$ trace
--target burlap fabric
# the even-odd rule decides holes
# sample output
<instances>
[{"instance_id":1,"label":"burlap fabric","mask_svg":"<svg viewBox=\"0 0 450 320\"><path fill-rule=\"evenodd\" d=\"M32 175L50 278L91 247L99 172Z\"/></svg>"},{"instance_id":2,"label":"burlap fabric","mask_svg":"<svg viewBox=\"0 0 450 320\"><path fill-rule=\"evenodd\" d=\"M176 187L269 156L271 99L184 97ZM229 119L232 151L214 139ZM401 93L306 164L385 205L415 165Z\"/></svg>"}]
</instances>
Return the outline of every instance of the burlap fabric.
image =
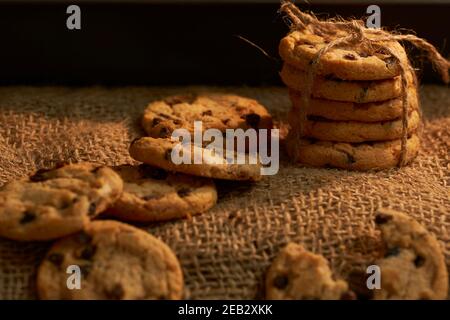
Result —
<instances>
[{"instance_id":1,"label":"burlap fabric","mask_svg":"<svg viewBox=\"0 0 450 320\"><path fill-rule=\"evenodd\" d=\"M278 175L269 177L254 185L236 182L218 182L220 198L217 206L203 215L190 219L149 226L148 230L167 243L175 251L181 262L184 272L186 288L185 297L194 299L261 298L264 273L278 250L289 241L303 242L308 249L326 255L336 273L344 276L352 269L370 262L379 247L378 235L372 222L374 211L381 206L390 207L408 212L435 233L445 248L446 260L450 264L450 194L449 190L450 110L450 90L443 86L427 86L421 89L425 126L423 134L423 147L417 160L408 167L386 171L363 173L326 169L304 168L291 164L283 153ZM0 91L0 184L63 160L89 160L109 164L132 162L127 151L130 140L142 134L138 122L141 112L149 101L168 95L200 88L123 88L3 87ZM0 299L32 299L36 297L34 282L36 267L49 244L19 243L1 239L0 244ZM258 99L267 106L276 118L283 119L290 107L287 90L283 88L226 88L226 90Z\"/></svg>"}]
</instances>

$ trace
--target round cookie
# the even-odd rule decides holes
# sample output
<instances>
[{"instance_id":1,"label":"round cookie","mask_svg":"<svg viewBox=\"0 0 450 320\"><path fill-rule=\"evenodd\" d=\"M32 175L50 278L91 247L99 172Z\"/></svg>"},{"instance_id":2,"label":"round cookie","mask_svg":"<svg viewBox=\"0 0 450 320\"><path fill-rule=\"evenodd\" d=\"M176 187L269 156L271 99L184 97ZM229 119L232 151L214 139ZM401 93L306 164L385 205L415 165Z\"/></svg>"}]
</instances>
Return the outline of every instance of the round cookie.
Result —
<instances>
[{"instance_id":1,"label":"round cookie","mask_svg":"<svg viewBox=\"0 0 450 320\"><path fill-rule=\"evenodd\" d=\"M395 98L401 96L402 92L401 78L398 76L390 79L367 81L346 81L328 76L316 76L311 91L311 97L336 101L362 103L383 101ZM306 90L307 78L307 73L285 63L280 74L282 80L286 86L297 91L303 92ZM410 74L407 82L412 83L413 79Z\"/></svg>"},{"instance_id":2,"label":"round cookie","mask_svg":"<svg viewBox=\"0 0 450 320\"><path fill-rule=\"evenodd\" d=\"M38 270L37 279L37 288L40 299L63 300L85 300L166 299L181 299L183 289L183 278L180 265L175 255L166 244L144 231L119 222L103 220L93 222L87 225L84 231L58 241L52 246ZM78 266L81 272L80 289L67 289L71 274L66 271L69 266Z\"/></svg>"},{"instance_id":3,"label":"round cookie","mask_svg":"<svg viewBox=\"0 0 450 320\"><path fill-rule=\"evenodd\" d=\"M349 48L340 46L331 49L323 55L317 66L317 73L322 75L345 80L380 80L392 78L400 74L400 67L397 61L386 49L374 47L361 49ZM279 51L280 55L284 61L304 71L309 69L313 60L319 51L329 43L339 37L343 37L348 36L348 32L340 31L333 35L325 34L319 35L310 31L306 30L293 31L281 40L279 47ZM396 52L402 60L408 61L406 53L403 47L396 41L392 41L387 43L380 43L388 46L390 50Z\"/></svg>"},{"instance_id":4,"label":"round cookie","mask_svg":"<svg viewBox=\"0 0 450 320\"><path fill-rule=\"evenodd\" d=\"M323 256L311 253L303 248L303 246L294 243L290 243L282 249L272 263L266 275L265 287L266 291L266 299L273 300L300 300L304 299L323 300L354 299L353 293L349 291L347 283L342 280L334 280L327 261Z\"/></svg>"},{"instance_id":5,"label":"round cookie","mask_svg":"<svg viewBox=\"0 0 450 320\"><path fill-rule=\"evenodd\" d=\"M211 178L234 180L245 180L256 181L261 179L261 166L257 159L251 158L246 154L242 154L245 158L245 164L229 163L224 156L211 154L208 149L191 144L187 145L183 145L179 142L166 139L157 139L149 137L143 137L132 142L129 150L132 158L141 162L167 170L199 176ZM172 160L172 152L177 151L176 146L183 146L183 155L190 155L190 163L185 163L175 164ZM197 154L201 155L201 163L193 164ZM238 153L230 151L236 157Z\"/></svg>"},{"instance_id":6,"label":"round cookie","mask_svg":"<svg viewBox=\"0 0 450 320\"><path fill-rule=\"evenodd\" d=\"M120 219L126 221L148 222L169 220L188 217L202 213L214 206L217 201L217 192L214 182L209 179L180 174L166 172L165 170L142 164L138 166L126 165L117 166L113 168L121 177L124 182L124 191L120 197L106 212Z\"/></svg>"},{"instance_id":7,"label":"round cookie","mask_svg":"<svg viewBox=\"0 0 450 320\"><path fill-rule=\"evenodd\" d=\"M37 241L54 239L80 231L89 221L99 213L103 211L119 197L123 188L122 180L114 171L109 168L90 163L72 164L49 170L41 169L28 179L11 182L3 187L0 192L0 236L16 240L27 241Z\"/></svg>"},{"instance_id":8,"label":"round cookie","mask_svg":"<svg viewBox=\"0 0 450 320\"><path fill-rule=\"evenodd\" d=\"M448 294L448 275L444 255L440 245L435 236L412 218L403 213L388 209L379 209L375 218L375 224L381 231L382 238L386 248L384 257L374 263L380 267L381 273L381 289L373 291L373 299L377 300L382 299L446 299Z\"/></svg>"},{"instance_id":9,"label":"round cookie","mask_svg":"<svg viewBox=\"0 0 450 320\"><path fill-rule=\"evenodd\" d=\"M287 151L293 160L300 163L315 167L328 167L362 171L373 169L385 169L397 166L399 162L401 150L401 140L394 140L392 141L354 144L323 141L319 141L312 139L301 139L297 141L288 136L287 147ZM410 163L416 156L420 147L420 142L418 136L414 134L407 140L406 148L405 163Z\"/></svg>"},{"instance_id":10,"label":"round cookie","mask_svg":"<svg viewBox=\"0 0 450 320\"><path fill-rule=\"evenodd\" d=\"M402 119L392 120L394 121L374 122L344 121L333 121L320 117L312 116L308 116L304 126L304 136L326 141L332 141L354 143L358 143L370 141L381 141L398 139L402 137ZM420 117L418 111L414 110L409 114L408 128L407 133L411 134L416 131L420 123ZM294 117L298 117L294 110L291 110L290 122L293 123Z\"/></svg>"},{"instance_id":11,"label":"round cookie","mask_svg":"<svg viewBox=\"0 0 450 320\"><path fill-rule=\"evenodd\" d=\"M343 102L311 98L308 105L307 115L310 115L336 121L351 121L374 122L380 122L394 120L400 118L402 115L402 110L403 102L401 97L385 101L366 103L361 103ZM290 98L292 102L295 112L302 108L303 104L301 94L298 92L293 90L289 90ZM409 95L409 112L419 109L419 104L416 90L411 89Z\"/></svg>"},{"instance_id":12,"label":"round cookie","mask_svg":"<svg viewBox=\"0 0 450 320\"><path fill-rule=\"evenodd\" d=\"M245 130L250 128L257 129L272 129L272 118L266 109L255 100L228 94L211 94L175 96L151 103L144 112L141 123L147 134L152 137L157 138L169 138L173 131L180 128L187 129L192 135L194 132L194 121L202 121L202 129L205 130L213 128L225 132L226 129L234 129L241 128Z\"/></svg>"}]
</instances>

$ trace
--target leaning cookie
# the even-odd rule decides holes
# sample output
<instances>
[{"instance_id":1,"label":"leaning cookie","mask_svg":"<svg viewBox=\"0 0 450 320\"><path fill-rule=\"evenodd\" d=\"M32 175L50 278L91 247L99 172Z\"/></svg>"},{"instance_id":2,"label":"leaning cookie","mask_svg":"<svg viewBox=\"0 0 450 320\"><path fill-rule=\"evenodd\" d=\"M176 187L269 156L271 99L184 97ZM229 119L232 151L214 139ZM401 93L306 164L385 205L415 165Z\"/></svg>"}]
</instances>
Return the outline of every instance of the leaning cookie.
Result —
<instances>
[{"instance_id":1,"label":"leaning cookie","mask_svg":"<svg viewBox=\"0 0 450 320\"><path fill-rule=\"evenodd\" d=\"M194 121L201 121L202 125L202 130L215 129L225 133L226 129L272 129L272 119L266 108L255 100L239 96L229 94L209 93L196 95L192 94L175 96L166 98L167 99L152 102L145 110L141 122L143 127L149 136L156 138L166 138L170 137L173 131L181 128L188 131L191 135L194 134Z\"/></svg>"},{"instance_id":2,"label":"leaning cookie","mask_svg":"<svg viewBox=\"0 0 450 320\"><path fill-rule=\"evenodd\" d=\"M211 150L191 144L184 145L181 149L181 143L165 139L159 139L148 137L143 137L132 142L129 151L132 158L141 162L170 171L184 173L204 177L231 180L243 180L256 181L261 179L261 165L257 158L241 153L244 163L238 164L237 152L232 151L228 151L234 156L230 159L226 157L226 153L222 155L212 153ZM173 153L178 154L181 163L176 164L173 159ZM184 156L188 156L189 160L187 163L181 161ZM196 161L201 163L193 163ZM198 159L196 155L199 155Z\"/></svg>"},{"instance_id":3,"label":"leaning cookie","mask_svg":"<svg viewBox=\"0 0 450 320\"><path fill-rule=\"evenodd\" d=\"M314 167L337 168L361 171L373 169L377 170L391 168L397 166L400 160L401 150L401 139L383 142L370 142L354 144L323 141L319 141L314 139L300 138L291 135L288 136L286 145L288 153L293 161ZM420 148L420 141L417 135L413 134L406 142L405 164L410 163L416 156Z\"/></svg>"},{"instance_id":4,"label":"leaning cookie","mask_svg":"<svg viewBox=\"0 0 450 320\"><path fill-rule=\"evenodd\" d=\"M138 166L126 165L117 166L112 168L121 176L124 182L124 190L120 198L105 212L123 221L148 222L161 221L188 217L202 213L214 206L217 201L217 192L214 182L210 179L186 175L178 173L170 173L162 169L143 164Z\"/></svg>"},{"instance_id":5,"label":"leaning cookie","mask_svg":"<svg viewBox=\"0 0 450 320\"><path fill-rule=\"evenodd\" d=\"M182 272L178 259L172 251L166 244L144 231L119 222L103 220L90 223L82 232L65 238L57 242L52 246L38 270L37 279L37 291L40 299L63 300L90 300L159 299L181 299L183 289L183 279ZM70 282L68 270L75 275L80 272L80 287L70 289L68 285L76 285L75 280Z\"/></svg>"},{"instance_id":6,"label":"leaning cookie","mask_svg":"<svg viewBox=\"0 0 450 320\"><path fill-rule=\"evenodd\" d=\"M403 213L388 209L379 209L375 218L375 223L380 229L386 248L384 257L374 263L380 267L381 273L381 288L373 292L373 299L446 299L448 294L448 275L444 256L440 245L435 236L427 230L414 219Z\"/></svg>"},{"instance_id":7,"label":"leaning cookie","mask_svg":"<svg viewBox=\"0 0 450 320\"><path fill-rule=\"evenodd\" d=\"M20 241L37 241L54 239L80 231L90 220L118 199L123 189L122 179L111 169L90 163L78 163L64 166L49 170L39 170L28 179L14 181L4 186L0 192L0 236Z\"/></svg>"},{"instance_id":8,"label":"leaning cookie","mask_svg":"<svg viewBox=\"0 0 450 320\"><path fill-rule=\"evenodd\" d=\"M265 286L266 292L266 298L270 300L303 300L301 299L326 300L355 299L354 295L348 288L348 284L342 280L334 280L327 261L323 256L312 253L304 249L303 246L294 243L290 243L282 249L272 263L267 273Z\"/></svg>"}]
</instances>

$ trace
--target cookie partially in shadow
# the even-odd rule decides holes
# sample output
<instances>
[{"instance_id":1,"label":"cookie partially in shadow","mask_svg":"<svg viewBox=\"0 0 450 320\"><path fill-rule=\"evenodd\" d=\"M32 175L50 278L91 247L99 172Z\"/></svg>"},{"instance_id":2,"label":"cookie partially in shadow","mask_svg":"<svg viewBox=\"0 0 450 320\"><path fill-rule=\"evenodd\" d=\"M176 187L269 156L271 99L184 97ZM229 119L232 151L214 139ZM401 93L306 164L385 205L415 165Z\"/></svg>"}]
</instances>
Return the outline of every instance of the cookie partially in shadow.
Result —
<instances>
[{"instance_id":1,"label":"cookie partially in shadow","mask_svg":"<svg viewBox=\"0 0 450 320\"><path fill-rule=\"evenodd\" d=\"M191 176L179 173L171 173L159 168L154 167L144 164L135 166L131 165L123 165L112 168L121 176L124 182L124 191L120 197L107 211L106 213L125 221L148 222L161 221L188 217L202 213L214 206L217 201L217 191L213 180L205 178Z\"/></svg>"}]
</instances>

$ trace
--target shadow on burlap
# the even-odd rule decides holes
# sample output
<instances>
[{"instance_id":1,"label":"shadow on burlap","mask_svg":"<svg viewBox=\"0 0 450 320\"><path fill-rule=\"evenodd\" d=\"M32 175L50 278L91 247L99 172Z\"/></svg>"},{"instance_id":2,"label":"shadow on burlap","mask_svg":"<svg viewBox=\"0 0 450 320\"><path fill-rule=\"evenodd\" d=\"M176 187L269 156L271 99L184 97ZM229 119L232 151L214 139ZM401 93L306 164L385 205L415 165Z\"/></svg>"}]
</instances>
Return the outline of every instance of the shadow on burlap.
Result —
<instances>
[{"instance_id":1,"label":"shadow on burlap","mask_svg":"<svg viewBox=\"0 0 450 320\"><path fill-rule=\"evenodd\" d=\"M450 129L450 89L442 86L427 86L422 89L422 103L425 120L422 152L410 167L379 172L361 173L327 169L302 168L291 164L283 154L278 175L269 177L254 185L236 182L218 182L220 196L218 205L207 213L191 219L153 225L147 229L164 241L175 251L181 262L184 272L186 288L185 297L194 299L261 298L264 273L278 250L289 241L303 243L309 250L326 255L336 273L344 276L353 268L363 266L370 262L379 247L378 235L372 222L375 210L382 206L405 211L422 223L439 238L445 249L446 261L450 263L449 219L450 215L449 171ZM149 101L168 95L200 88L126 88L2 87L0 91L0 185L11 179L26 175L39 168L51 166L59 161L90 160L112 165L133 161L128 154L129 141L142 134L138 124L139 117ZM36 268L49 244L20 243L0 239L0 299L36 299L34 284ZM281 88L230 88L226 90L258 99L267 106L276 118L282 119L290 107L286 90Z\"/></svg>"}]
</instances>

